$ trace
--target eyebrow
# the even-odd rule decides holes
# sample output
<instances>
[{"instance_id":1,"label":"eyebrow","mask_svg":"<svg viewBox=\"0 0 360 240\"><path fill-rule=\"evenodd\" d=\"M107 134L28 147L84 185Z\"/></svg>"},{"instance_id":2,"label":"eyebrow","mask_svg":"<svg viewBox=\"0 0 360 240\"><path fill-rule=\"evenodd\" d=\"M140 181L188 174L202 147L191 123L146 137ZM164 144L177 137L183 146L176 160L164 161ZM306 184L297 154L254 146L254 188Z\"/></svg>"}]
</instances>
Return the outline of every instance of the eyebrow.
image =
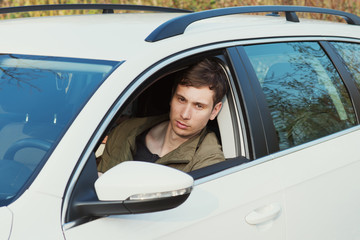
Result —
<instances>
[{"instance_id":1,"label":"eyebrow","mask_svg":"<svg viewBox=\"0 0 360 240\"><path fill-rule=\"evenodd\" d=\"M209 106L209 104L202 102L197 101L192 103L196 105L197 104L199 104L205 106ZM174 95L178 97L182 97L182 98L186 99L187 102L188 100L189 99L184 96L176 92L175 93Z\"/></svg>"}]
</instances>

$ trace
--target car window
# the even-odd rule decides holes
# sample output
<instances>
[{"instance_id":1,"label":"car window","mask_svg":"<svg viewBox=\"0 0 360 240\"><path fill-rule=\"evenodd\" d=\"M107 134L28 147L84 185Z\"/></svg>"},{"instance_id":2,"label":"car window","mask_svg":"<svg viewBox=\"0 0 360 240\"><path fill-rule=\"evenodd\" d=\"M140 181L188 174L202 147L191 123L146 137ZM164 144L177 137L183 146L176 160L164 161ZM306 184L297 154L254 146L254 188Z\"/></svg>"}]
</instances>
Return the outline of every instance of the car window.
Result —
<instances>
[{"instance_id":1,"label":"car window","mask_svg":"<svg viewBox=\"0 0 360 240\"><path fill-rule=\"evenodd\" d=\"M80 110L104 79L119 63L110 61L98 61L62 58L16 55L5 55L0 55L0 206L9 202L20 190L27 180L36 170L42 161L46 159L49 154Z\"/></svg>"},{"instance_id":2,"label":"car window","mask_svg":"<svg viewBox=\"0 0 360 240\"><path fill-rule=\"evenodd\" d=\"M136 139L136 144L142 144L140 137L147 133L148 129L143 130L135 136L130 135L128 136L122 131L123 125L127 126L139 122L144 122L142 126L154 121L154 127L160 123L168 120L170 109L170 105L174 84L176 80L181 78L186 70L191 66L199 62L199 58L190 58L189 61L183 61L175 62L150 77L137 89L118 112L112 122L109 126L101 145L95 150L96 154L99 172L104 172L108 170L108 162L120 162L125 160L119 160L115 158L127 151L128 147L122 144L118 144L117 148L125 149L121 154L113 155L111 149L115 146L114 136L122 137L125 136L130 139ZM229 104L231 98L230 93L223 98L223 106L218 116L213 120L207 122L207 130L214 133L214 139L223 147L225 142L226 147L221 148L225 158L232 158L237 156L234 137L232 129L233 129ZM191 165L182 159L178 161L174 159L170 165L166 160L163 164L181 169ZM130 155L123 158L130 161L134 156ZM162 159L156 159L152 161L161 162ZM161 121L157 123L158 117ZM148 159L144 159L146 162Z\"/></svg>"},{"instance_id":3,"label":"car window","mask_svg":"<svg viewBox=\"0 0 360 240\"><path fill-rule=\"evenodd\" d=\"M280 150L286 149L336 132L350 127L356 124L355 114L347 91L339 75L323 50L317 42L290 42L288 43L280 43L246 46L245 50L252 64L266 98L277 134Z\"/></svg>"},{"instance_id":4,"label":"car window","mask_svg":"<svg viewBox=\"0 0 360 240\"><path fill-rule=\"evenodd\" d=\"M332 42L333 45L337 50L341 57L342 57L347 68L350 72L355 80L357 86L360 91L360 44L353 43L337 42Z\"/></svg>"}]
</instances>

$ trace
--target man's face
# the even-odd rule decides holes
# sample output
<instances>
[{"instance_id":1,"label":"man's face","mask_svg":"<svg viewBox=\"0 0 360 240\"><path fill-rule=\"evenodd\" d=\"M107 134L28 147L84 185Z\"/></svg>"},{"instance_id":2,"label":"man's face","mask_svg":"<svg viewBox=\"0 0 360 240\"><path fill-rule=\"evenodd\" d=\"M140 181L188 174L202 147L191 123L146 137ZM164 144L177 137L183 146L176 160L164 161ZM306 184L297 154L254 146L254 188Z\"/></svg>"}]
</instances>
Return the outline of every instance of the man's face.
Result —
<instances>
[{"instance_id":1,"label":"man's face","mask_svg":"<svg viewBox=\"0 0 360 240\"><path fill-rule=\"evenodd\" d=\"M222 103L220 102L213 106L214 104L213 99L214 91L210 90L207 86L205 87L197 88L189 86L178 85L175 91L170 104L170 122L172 130L177 136L184 138L189 138L199 133L206 125L209 120L213 120L217 115L221 108Z\"/></svg>"}]
</instances>

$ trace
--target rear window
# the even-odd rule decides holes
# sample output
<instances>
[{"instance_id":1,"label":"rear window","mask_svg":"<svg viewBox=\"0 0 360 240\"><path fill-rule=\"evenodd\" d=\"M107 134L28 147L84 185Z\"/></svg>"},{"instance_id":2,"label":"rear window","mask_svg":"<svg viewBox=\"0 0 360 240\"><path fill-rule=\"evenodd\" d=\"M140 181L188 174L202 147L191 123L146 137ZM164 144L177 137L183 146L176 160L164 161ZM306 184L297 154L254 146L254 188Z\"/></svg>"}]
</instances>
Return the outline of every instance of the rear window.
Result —
<instances>
[{"instance_id":1,"label":"rear window","mask_svg":"<svg viewBox=\"0 0 360 240\"><path fill-rule=\"evenodd\" d=\"M291 42L287 43L280 43L246 46L245 49L249 57L258 78L269 107L279 142L279 148L282 150L308 142L331 134L356 125L356 119L355 114L350 97L343 82L332 63L321 47L317 42Z\"/></svg>"},{"instance_id":2,"label":"rear window","mask_svg":"<svg viewBox=\"0 0 360 240\"><path fill-rule=\"evenodd\" d=\"M355 43L337 42L332 42L333 45L336 49L344 61L345 65L349 71L352 75L356 83L358 89L360 90L360 44Z\"/></svg>"},{"instance_id":3,"label":"rear window","mask_svg":"<svg viewBox=\"0 0 360 240\"><path fill-rule=\"evenodd\" d=\"M29 179L38 172L54 148L73 120L88 100L105 79L120 63L111 61L105 61L47 57L4 54L0 56L0 206L8 204L21 190Z\"/></svg>"}]
</instances>

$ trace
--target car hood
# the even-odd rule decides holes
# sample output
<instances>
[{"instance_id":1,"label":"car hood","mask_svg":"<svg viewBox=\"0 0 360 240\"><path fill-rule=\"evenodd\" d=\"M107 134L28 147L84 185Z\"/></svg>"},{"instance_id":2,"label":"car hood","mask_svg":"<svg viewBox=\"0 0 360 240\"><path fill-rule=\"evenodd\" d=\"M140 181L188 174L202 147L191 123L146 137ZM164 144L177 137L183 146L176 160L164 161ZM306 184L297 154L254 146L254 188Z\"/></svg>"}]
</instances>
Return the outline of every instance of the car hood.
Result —
<instances>
[{"instance_id":1,"label":"car hood","mask_svg":"<svg viewBox=\"0 0 360 240\"><path fill-rule=\"evenodd\" d=\"M9 239L10 234L12 226L12 222L13 216L11 211L6 207L0 207L0 224L1 228L0 235L0 239Z\"/></svg>"}]
</instances>

